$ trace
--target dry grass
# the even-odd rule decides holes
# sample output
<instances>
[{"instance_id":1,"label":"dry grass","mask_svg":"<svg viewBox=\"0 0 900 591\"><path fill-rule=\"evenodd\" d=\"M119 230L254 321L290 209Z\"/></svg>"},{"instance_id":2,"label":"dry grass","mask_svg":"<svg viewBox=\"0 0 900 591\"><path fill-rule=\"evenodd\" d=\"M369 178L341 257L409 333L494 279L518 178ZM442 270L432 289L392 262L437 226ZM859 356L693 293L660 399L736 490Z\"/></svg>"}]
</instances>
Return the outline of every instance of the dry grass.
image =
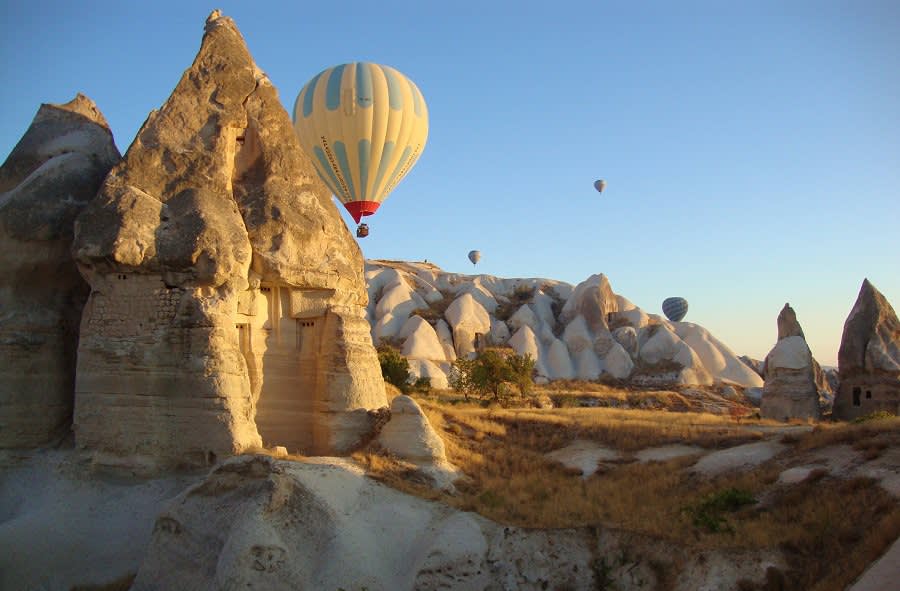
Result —
<instances>
[{"instance_id":1,"label":"dry grass","mask_svg":"<svg viewBox=\"0 0 900 591\"><path fill-rule=\"evenodd\" d=\"M579 472L548 460L544 454L579 439L589 439L624 452L676 442L712 448L727 447L763 437L761 433L723 416L593 408L589 409L521 410L448 407L422 401L425 414L444 438L448 459L462 469L467 477L458 482L455 496L439 493L413 478L413 467L374 451L353 456L379 479L398 489L482 515L501 524L542 528L601 526L619 528L694 547L782 548L788 560L788 569L781 574L787 589L838 590L850 582L900 534L900 508L895 500L870 480L837 480L820 471L802 483L788 488L775 485L783 466L777 459L750 470L730 473L711 479L686 471L694 459L682 458L656 463L624 463L603 465L598 474L583 480ZM798 437L793 453L838 442L896 442L896 424L830 425ZM719 515L722 527L715 531L699 526L692 509L732 488L760 501Z\"/></svg>"},{"instance_id":2,"label":"dry grass","mask_svg":"<svg viewBox=\"0 0 900 591\"><path fill-rule=\"evenodd\" d=\"M846 444L852 445L856 449L863 450L869 448L885 449L889 446L900 446L900 417L894 417L859 423L821 423L814 428L811 433L798 436L798 449L809 450L833 445Z\"/></svg>"}]
</instances>

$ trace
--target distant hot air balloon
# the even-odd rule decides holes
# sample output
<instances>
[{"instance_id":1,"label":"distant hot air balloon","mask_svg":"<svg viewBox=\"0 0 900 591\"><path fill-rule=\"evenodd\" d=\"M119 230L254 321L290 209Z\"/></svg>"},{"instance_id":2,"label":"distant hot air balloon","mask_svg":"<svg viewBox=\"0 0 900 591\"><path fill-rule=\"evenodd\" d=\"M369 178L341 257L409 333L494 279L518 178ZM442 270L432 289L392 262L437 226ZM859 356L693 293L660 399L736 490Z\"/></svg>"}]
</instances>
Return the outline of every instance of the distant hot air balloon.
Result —
<instances>
[{"instance_id":1,"label":"distant hot air balloon","mask_svg":"<svg viewBox=\"0 0 900 591\"><path fill-rule=\"evenodd\" d=\"M473 250L468 253L468 259L472 262L473 266L477 264L479 261L481 257L481 252L477 250Z\"/></svg>"},{"instance_id":2,"label":"distant hot air balloon","mask_svg":"<svg viewBox=\"0 0 900 591\"><path fill-rule=\"evenodd\" d=\"M358 223L362 217L374 214L378 207L417 161L426 143L428 132L428 113L424 98L415 84L395 69L387 66L365 62L353 62L328 68L307 82L298 95L294 107L294 127L301 145L311 158L320 177Z\"/></svg>"},{"instance_id":3,"label":"distant hot air balloon","mask_svg":"<svg viewBox=\"0 0 900 591\"><path fill-rule=\"evenodd\" d=\"M606 181L602 179L601 179L594 181L594 186L597 191L602 193L603 191L606 187Z\"/></svg>"},{"instance_id":4,"label":"distant hot air balloon","mask_svg":"<svg viewBox=\"0 0 900 591\"><path fill-rule=\"evenodd\" d=\"M688 302L684 298L678 297L671 297L666 299L662 303L662 309L667 318L671 321L678 322L684 318L688 310Z\"/></svg>"}]
</instances>

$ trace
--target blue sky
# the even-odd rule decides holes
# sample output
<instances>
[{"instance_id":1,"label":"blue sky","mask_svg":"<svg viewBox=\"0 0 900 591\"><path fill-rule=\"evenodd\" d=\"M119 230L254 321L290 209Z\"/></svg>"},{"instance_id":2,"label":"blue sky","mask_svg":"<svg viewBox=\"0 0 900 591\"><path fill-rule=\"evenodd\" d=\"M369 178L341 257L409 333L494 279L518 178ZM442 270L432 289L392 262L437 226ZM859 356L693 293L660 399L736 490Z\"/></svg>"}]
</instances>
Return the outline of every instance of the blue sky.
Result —
<instances>
[{"instance_id":1,"label":"blue sky","mask_svg":"<svg viewBox=\"0 0 900 591\"><path fill-rule=\"evenodd\" d=\"M775 342L777 314L786 301L793 305L815 356L825 365L835 364L843 323L866 276L898 307L900 300L900 5L897 1L571 2L215 2L35 2L3 2L0 25L5 91L0 97L0 152L5 159L42 102L66 102L79 90L94 99L109 121L120 150L125 151L149 111L162 105L199 48L205 16L216 6L235 19L260 67L268 73L289 108L303 83L325 67L353 60L375 61L397 67L420 87L431 110L429 142L417 165L371 220L372 235L360 243L367 257L433 261L450 271L472 271L465 254L475 247L484 253L476 271L503 276L540 276L576 283L595 273L606 273L614 289L645 309L657 313L665 296L681 295L691 302L687 319L704 325L739 353L763 357ZM609 188L599 196L591 186L596 178L606 178Z\"/></svg>"}]
</instances>

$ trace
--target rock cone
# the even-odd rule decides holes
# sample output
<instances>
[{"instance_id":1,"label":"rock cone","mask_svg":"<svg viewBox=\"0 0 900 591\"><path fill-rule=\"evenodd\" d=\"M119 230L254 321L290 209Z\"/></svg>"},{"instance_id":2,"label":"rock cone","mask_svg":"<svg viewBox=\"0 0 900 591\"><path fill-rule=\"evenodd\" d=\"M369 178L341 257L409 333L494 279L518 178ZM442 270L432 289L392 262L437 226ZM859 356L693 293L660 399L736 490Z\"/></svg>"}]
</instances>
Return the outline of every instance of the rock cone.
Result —
<instances>
[{"instance_id":1,"label":"rock cone","mask_svg":"<svg viewBox=\"0 0 900 591\"><path fill-rule=\"evenodd\" d=\"M839 372L839 390L835 398L835 417L848 419L878 411L900 414L900 321L890 303L866 278L862 285L857 299L845 323L838 356Z\"/></svg>"},{"instance_id":2,"label":"rock cone","mask_svg":"<svg viewBox=\"0 0 900 591\"><path fill-rule=\"evenodd\" d=\"M122 161L108 176L96 200L79 218L73 251L92 292L83 319L77 371L75 421L77 444L97 450L201 463L263 443L309 453L334 453L350 449L368 428L368 410L385 406L384 387L363 312L367 302L361 253L295 138L292 126L274 87L252 59L234 21L215 12L208 18L200 51L161 109L150 114Z\"/></svg>"},{"instance_id":3,"label":"rock cone","mask_svg":"<svg viewBox=\"0 0 900 591\"><path fill-rule=\"evenodd\" d=\"M765 358L763 372L765 381L760 407L762 417L783 420L794 418L805 418L819 419L821 415L818 390L816 383L816 363L813 358L793 309L787 302L777 318L778 334L778 342Z\"/></svg>"},{"instance_id":4,"label":"rock cone","mask_svg":"<svg viewBox=\"0 0 900 591\"><path fill-rule=\"evenodd\" d=\"M79 94L71 102L61 105L43 104L28 129L0 169L0 342L0 447L28 447L40 445L65 430L71 420L79 323L89 287L80 276L70 253L75 218L96 194L104 178L120 157L105 119L91 100Z\"/></svg>"}]
</instances>

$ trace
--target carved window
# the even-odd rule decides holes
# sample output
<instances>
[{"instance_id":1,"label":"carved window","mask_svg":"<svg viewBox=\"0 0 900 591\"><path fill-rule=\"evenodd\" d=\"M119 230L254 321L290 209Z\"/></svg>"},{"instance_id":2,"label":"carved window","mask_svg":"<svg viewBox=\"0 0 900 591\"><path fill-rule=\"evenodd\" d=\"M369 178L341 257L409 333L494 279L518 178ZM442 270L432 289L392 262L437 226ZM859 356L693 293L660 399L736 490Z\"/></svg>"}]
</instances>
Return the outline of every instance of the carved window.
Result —
<instances>
[{"instance_id":1,"label":"carved window","mask_svg":"<svg viewBox=\"0 0 900 591\"><path fill-rule=\"evenodd\" d=\"M872 392L869 390L867 390L866 393L866 399L871 399L872 397Z\"/></svg>"}]
</instances>

